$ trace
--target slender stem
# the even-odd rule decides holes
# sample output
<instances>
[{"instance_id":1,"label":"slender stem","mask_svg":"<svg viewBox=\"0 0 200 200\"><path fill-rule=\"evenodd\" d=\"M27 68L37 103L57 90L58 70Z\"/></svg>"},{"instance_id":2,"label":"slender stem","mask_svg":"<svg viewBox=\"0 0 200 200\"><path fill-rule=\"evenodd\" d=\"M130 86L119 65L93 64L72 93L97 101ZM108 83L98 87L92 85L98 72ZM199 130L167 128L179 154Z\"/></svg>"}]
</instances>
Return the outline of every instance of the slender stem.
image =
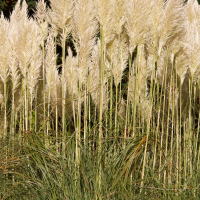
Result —
<instances>
[{"instance_id":1,"label":"slender stem","mask_svg":"<svg viewBox=\"0 0 200 200\"><path fill-rule=\"evenodd\" d=\"M86 137L87 130L87 92L86 94L87 90L87 84L85 87L84 99L85 97L84 102L84 145L85 147L87 136Z\"/></svg>"},{"instance_id":2,"label":"slender stem","mask_svg":"<svg viewBox=\"0 0 200 200\"><path fill-rule=\"evenodd\" d=\"M112 97L113 93L113 74L111 73L110 88L110 134L112 131L112 105L113 107L112 103L113 105L112 99L113 101L113 95ZM112 72L113 64L113 63L111 63L111 70ZM110 137L112 137L111 134Z\"/></svg>"},{"instance_id":3,"label":"slender stem","mask_svg":"<svg viewBox=\"0 0 200 200\"><path fill-rule=\"evenodd\" d=\"M58 95L57 97L58 92L57 83L56 85L56 94L55 92L56 96L56 109L55 107L56 111L56 123L55 121L56 125L56 150L58 154ZM57 54L57 37L55 37L55 57ZM55 66L57 70L57 59L55 59ZM55 75L56 77L56 74Z\"/></svg>"},{"instance_id":4,"label":"slender stem","mask_svg":"<svg viewBox=\"0 0 200 200\"><path fill-rule=\"evenodd\" d=\"M65 95L66 97L65 90L65 86L66 88L64 79L65 73L65 42L66 38L65 37L65 32L63 28L63 32L62 35L63 33L62 54L62 154L64 158L65 156L65 135L66 137L65 132L65 123L66 125L65 118Z\"/></svg>"},{"instance_id":5,"label":"slender stem","mask_svg":"<svg viewBox=\"0 0 200 200\"><path fill-rule=\"evenodd\" d=\"M4 106L5 104L4 108L5 106L4 110L5 108L4 113L4 141L7 135L7 83L4 83Z\"/></svg>"},{"instance_id":6,"label":"slender stem","mask_svg":"<svg viewBox=\"0 0 200 200\"><path fill-rule=\"evenodd\" d=\"M148 112L147 121L147 125L146 140L144 154L143 160L143 164L141 178L142 179L141 183L141 187L140 192L141 192L143 188L144 180L143 182L145 172L146 162L147 148L149 136L150 129L150 125L152 114L153 97L153 82L154 72L155 74L154 70L152 70L151 79L150 93L149 98L149 104L150 110Z\"/></svg>"},{"instance_id":7,"label":"slender stem","mask_svg":"<svg viewBox=\"0 0 200 200\"><path fill-rule=\"evenodd\" d=\"M125 149L126 142L125 141L127 137L127 127L129 127L129 112L130 114L129 104L130 98L129 100L130 96L130 80L131 66L131 58L129 58L129 67L128 82L128 87L127 96L127 100L126 115L125 123L124 136L124 141L123 148Z\"/></svg>"},{"instance_id":8,"label":"slender stem","mask_svg":"<svg viewBox=\"0 0 200 200\"><path fill-rule=\"evenodd\" d=\"M44 117L43 115L44 119L43 125L44 127L44 133L45 147L47 144L47 136L48 138L46 131L45 125L46 119L46 105L44 104L46 104L45 100L46 102L45 95L46 90L45 83L46 85L45 76L45 56L44 41L44 37L42 40L42 48L43 58L42 56L43 62L42 61L43 69L43 97L44 103L43 101L44 105L43 104L44 108L43 106L44 113Z\"/></svg>"},{"instance_id":9,"label":"slender stem","mask_svg":"<svg viewBox=\"0 0 200 200\"><path fill-rule=\"evenodd\" d=\"M103 64L104 58L104 48L103 41L104 43L103 33L104 35L102 27L100 27L100 39L101 49L101 53L100 70L100 100L99 117L99 145L98 150L99 166L99 189L101 192L101 158L102 142L103 133L102 128L102 124L103 108L103 101L104 95L103 97L104 77L104 62Z\"/></svg>"},{"instance_id":10,"label":"slender stem","mask_svg":"<svg viewBox=\"0 0 200 200\"><path fill-rule=\"evenodd\" d=\"M13 82L12 87L12 105L11 120L11 125L12 129L11 133L12 137L12 159L14 159L14 141L15 125L15 109L14 100L15 102L14 93L15 93L14 90L14 76L12 76L12 84ZM14 174L12 177L13 180L12 181L13 186L15 181L14 178ZM14 171L14 168L11 170Z\"/></svg>"}]
</instances>

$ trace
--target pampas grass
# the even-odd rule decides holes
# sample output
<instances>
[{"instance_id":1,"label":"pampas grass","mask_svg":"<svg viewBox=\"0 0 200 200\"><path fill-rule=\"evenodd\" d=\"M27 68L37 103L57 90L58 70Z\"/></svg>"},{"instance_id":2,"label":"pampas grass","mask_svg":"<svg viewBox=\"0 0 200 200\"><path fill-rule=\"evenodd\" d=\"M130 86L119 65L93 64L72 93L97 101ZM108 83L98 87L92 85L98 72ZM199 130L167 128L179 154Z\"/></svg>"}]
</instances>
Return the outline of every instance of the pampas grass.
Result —
<instances>
[{"instance_id":1,"label":"pampas grass","mask_svg":"<svg viewBox=\"0 0 200 200\"><path fill-rule=\"evenodd\" d=\"M9 24L8 20L5 19L3 13L1 13L1 23L0 21L1 27L1 32L0 30L1 38L1 55L0 60L1 58L0 76L1 80L4 85L4 112L4 138L6 137L7 133L7 110L6 106L7 102L7 84L9 75L8 60L7 58L8 48L5 47L9 44L8 43Z\"/></svg>"},{"instance_id":2,"label":"pampas grass","mask_svg":"<svg viewBox=\"0 0 200 200\"><path fill-rule=\"evenodd\" d=\"M143 1L137 0L132 1L116 0L109 1L102 0L98 1L94 0L62 1L50 0L51 7L47 8L44 0L39 0L33 18L28 17L27 3L23 1L21 6L19 0L10 18L6 20L1 13L0 24L0 132L1 144L0 153L3 159L0 163L0 189L0 197L4 199L15 199L23 196L24 199L66 199L70 198L81 199L143 199L151 195L161 199L174 199L184 195L188 198L198 199L199 177L199 157L200 153L199 140L199 125L200 121L199 104L199 6L196 0L190 0L186 3L182 0L147 0ZM62 71L59 75L57 60L59 56L56 45L61 45L62 53ZM67 40L72 40L74 47L66 47ZM20 186L26 191L23 195Z\"/></svg>"}]
</instances>

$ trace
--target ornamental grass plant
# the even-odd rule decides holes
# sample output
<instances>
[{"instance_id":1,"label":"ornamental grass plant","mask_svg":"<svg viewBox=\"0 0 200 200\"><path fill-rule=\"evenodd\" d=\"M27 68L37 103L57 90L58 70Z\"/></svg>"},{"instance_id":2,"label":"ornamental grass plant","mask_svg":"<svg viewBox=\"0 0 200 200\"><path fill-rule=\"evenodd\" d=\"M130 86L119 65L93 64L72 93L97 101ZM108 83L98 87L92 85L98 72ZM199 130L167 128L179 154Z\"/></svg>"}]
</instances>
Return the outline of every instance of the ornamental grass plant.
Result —
<instances>
[{"instance_id":1,"label":"ornamental grass plant","mask_svg":"<svg viewBox=\"0 0 200 200\"><path fill-rule=\"evenodd\" d=\"M38 1L33 18L28 16L27 5L26 1L18 1L9 19L2 14L0 18L0 156L0 199L142 199L199 199L200 159L199 133L200 129L200 64L199 60L200 8L196 0L164 0L113 0L109 1L101 0L50 0L50 7L42 0ZM66 45L67 39L73 40L73 48ZM62 48L62 55L58 55L57 48ZM62 60L61 65L57 63L60 56Z\"/></svg>"}]
</instances>

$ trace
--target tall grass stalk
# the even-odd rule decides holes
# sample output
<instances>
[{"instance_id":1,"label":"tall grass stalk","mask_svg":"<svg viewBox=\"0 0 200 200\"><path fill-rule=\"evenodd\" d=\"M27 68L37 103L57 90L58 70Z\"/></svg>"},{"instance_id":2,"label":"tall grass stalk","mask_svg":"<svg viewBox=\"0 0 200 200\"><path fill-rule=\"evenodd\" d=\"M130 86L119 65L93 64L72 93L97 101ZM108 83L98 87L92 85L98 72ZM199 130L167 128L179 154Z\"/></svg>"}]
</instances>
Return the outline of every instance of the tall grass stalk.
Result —
<instances>
[{"instance_id":1,"label":"tall grass stalk","mask_svg":"<svg viewBox=\"0 0 200 200\"><path fill-rule=\"evenodd\" d=\"M18 67L18 65L16 53L16 38L12 37L11 33L9 36L9 46L11 50L9 53L10 58L12 58L9 61L9 70L11 75L12 81L12 99L11 116L11 128L10 130L12 150L12 159L14 156L14 144L15 130L16 114L14 113L18 113L16 111L15 103L16 105L15 98L15 94L16 90L19 85L20 77ZM14 184L14 174L13 176L13 186ZM15 32L14 30L13 28L13 32ZM11 27L14 28L16 27Z\"/></svg>"},{"instance_id":2,"label":"tall grass stalk","mask_svg":"<svg viewBox=\"0 0 200 200\"><path fill-rule=\"evenodd\" d=\"M58 98L57 93L58 95L58 89L56 84L56 91L55 95L56 101L56 106L55 110L56 114L56 122L55 120L56 126L56 150L58 153ZM55 57L57 54L57 36L55 36ZM55 59L55 65L57 68L57 59Z\"/></svg>"},{"instance_id":3,"label":"tall grass stalk","mask_svg":"<svg viewBox=\"0 0 200 200\"><path fill-rule=\"evenodd\" d=\"M128 84L127 99L126 114L125 122L124 137L125 141L124 139L124 149L126 145L127 132L129 134L130 117L130 108L129 104L130 100L130 82L131 74L131 70L132 56L129 55L129 60L128 65L129 69L128 78Z\"/></svg>"},{"instance_id":4,"label":"tall grass stalk","mask_svg":"<svg viewBox=\"0 0 200 200\"><path fill-rule=\"evenodd\" d=\"M112 110L113 102L113 76L111 73L110 82L110 86L109 84L110 92L110 112L109 110L110 114L109 122L110 128L110 133L113 133L111 132L112 130L112 120L113 108ZM111 61L111 72L113 69L113 64ZM111 137L111 136L112 135L108 136Z\"/></svg>"},{"instance_id":5,"label":"tall grass stalk","mask_svg":"<svg viewBox=\"0 0 200 200\"><path fill-rule=\"evenodd\" d=\"M66 107L65 105L66 99L65 101L66 96L66 92L65 89L66 91L65 83L66 85L64 77L66 72L65 67L65 48L66 38L65 33L66 35L64 28L62 34L63 35L62 42L62 137L63 135L62 148L63 155L65 158L65 144L66 124L65 119L66 121L65 115L65 111Z\"/></svg>"},{"instance_id":6,"label":"tall grass stalk","mask_svg":"<svg viewBox=\"0 0 200 200\"><path fill-rule=\"evenodd\" d=\"M102 177L101 179L102 174L101 169L101 159L102 143L103 133L102 126L103 108L103 101L104 95L103 97L104 77L104 52L105 54L104 50L103 41L104 43L103 31L104 31L102 27L100 27L100 48L101 52L100 69L100 96L99 113L99 133L98 150L98 154L99 172L98 178L99 180L99 191L101 191Z\"/></svg>"},{"instance_id":7,"label":"tall grass stalk","mask_svg":"<svg viewBox=\"0 0 200 200\"><path fill-rule=\"evenodd\" d=\"M8 126L7 117L7 99L8 101L7 94L7 85L9 74L7 59L8 48L7 46L8 44L9 24L8 20L5 19L3 13L1 13L1 19L0 23L1 25L0 29L1 33L1 54L0 59L1 63L0 68L0 77L3 84L4 90L4 126L4 131L3 138L5 139L7 136L7 124Z\"/></svg>"},{"instance_id":8,"label":"tall grass stalk","mask_svg":"<svg viewBox=\"0 0 200 200\"><path fill-rule=\"evenodd\" d=\"M149 100L149 109L150 109L147 115L147 122L146 135L144 136L145 138L145 146L143 160L142 170L141 177L141 184L140 193L143 189L144 181L143 181L145 173L146 161L147 157L146 159L147 153L147 148L149 136L150 129L150 125L152 114L153 98L153 92L154 94L153 87L153 77L155 76L154 72L155 74L154 70L152 70L151 77L150 95Z\"/></svg>"},{"instance_id":9,"label":"tall grass stalk","mask_svg":"<svg viewBox=\"0 0 200 200\"><path fill-rule=\"evenodd\" d=\"M188 169L188 174L189 172L188 176L191 177L193 173L192 160L191 158L192 154L192 149L195 147L192 147L192 141L194 136L193 135L193 124L192 107L192 101L195 102L195 100L193 100L194 94L194 85L193 78L194 76L192 71L191 73L191 77L189 79L189 110L188 127L188 140L187 145L188 143L187 147L188 151L188 163L187 161L188 165L187 167Z\"/></svg>"}]
</instances>

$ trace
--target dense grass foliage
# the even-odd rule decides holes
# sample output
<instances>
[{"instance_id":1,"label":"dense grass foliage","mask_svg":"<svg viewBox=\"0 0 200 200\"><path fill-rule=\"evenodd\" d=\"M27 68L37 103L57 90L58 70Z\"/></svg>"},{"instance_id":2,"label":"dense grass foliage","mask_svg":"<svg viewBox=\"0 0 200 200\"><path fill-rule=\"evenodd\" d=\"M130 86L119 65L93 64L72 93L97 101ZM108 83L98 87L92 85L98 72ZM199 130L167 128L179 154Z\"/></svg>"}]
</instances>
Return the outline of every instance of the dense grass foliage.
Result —
<instances>
[{"instance_id":1,"label":"dense grass foliage","mask_svg":"<svg viewBox=\"0 0 200 200\"><path fill-rule=\"evenodd\" d=\"M2 13L0 20L0 156L0 199L143 199L199 199L200 181L199 163L200 155L199 135L200 125L200 15L200 8L196 0L190 0L186 2L182 0L128 0L50 0L50 9L43 0L38 0L33 16L29 16L27 2L18 0L9 20Z\"/></svg>"}]
</instances>

